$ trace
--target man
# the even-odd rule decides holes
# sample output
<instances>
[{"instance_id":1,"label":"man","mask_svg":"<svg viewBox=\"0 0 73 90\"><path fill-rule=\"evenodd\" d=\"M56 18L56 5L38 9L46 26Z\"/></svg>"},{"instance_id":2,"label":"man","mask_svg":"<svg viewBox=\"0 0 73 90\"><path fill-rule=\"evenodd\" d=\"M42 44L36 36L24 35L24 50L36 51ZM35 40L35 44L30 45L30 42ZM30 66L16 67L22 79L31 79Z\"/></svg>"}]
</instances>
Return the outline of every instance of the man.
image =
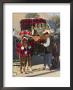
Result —
<instances>
[{"instance_id":1,"label":"man","mask_svg":"<svg viewBox=\"0 0 73 90\"><path fill-rule=\"evenodd\" d=\"M43 33L44 36L46 40L46 42L42 44L44 47L44 53L45 51L44 58L44 69L49 69L50 71L52 64L52 56L51 49L52 47L51 46L50 35L50 31L49 30L45 30Z\"/></svg>"}]
</instances>

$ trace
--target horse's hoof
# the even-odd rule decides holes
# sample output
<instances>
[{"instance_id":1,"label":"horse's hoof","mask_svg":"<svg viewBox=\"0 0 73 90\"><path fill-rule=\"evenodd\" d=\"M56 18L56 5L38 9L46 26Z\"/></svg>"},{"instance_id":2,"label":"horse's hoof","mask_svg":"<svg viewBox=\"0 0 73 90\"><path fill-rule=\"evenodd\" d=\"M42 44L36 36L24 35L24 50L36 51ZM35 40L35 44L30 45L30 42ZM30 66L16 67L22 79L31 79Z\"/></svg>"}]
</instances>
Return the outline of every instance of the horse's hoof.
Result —
<instances>
[{"instance_id":1,"label":"horse's hoof","mask_svg":"<svg viewBox=\"0 0 73 90\"><path fill-rule=\"evenodd\" d=\"M25 72L25 74L28 74L28 72Z\"/></svg>"},{"instance_id":2,"label":"horse's hoof","mask_svg":"<svg viewBox=\"0 0 73 90\"><path fill-rule=\"evenodd\" d=\"M24 73L22 71L19 72Z\"/></svg>"}]
</instances>

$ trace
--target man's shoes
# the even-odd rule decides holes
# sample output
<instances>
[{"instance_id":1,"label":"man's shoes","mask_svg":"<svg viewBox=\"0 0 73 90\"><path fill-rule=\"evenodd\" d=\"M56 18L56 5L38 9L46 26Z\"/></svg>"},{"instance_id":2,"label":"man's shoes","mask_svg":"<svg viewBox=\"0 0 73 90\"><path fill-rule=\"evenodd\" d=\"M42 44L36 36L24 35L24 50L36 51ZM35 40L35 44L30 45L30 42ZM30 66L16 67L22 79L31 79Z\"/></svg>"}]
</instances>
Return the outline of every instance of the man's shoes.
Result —
<instances>
[{"instance_id":1,"label":"man's shoes","mask_svg":"<svg viewBox=\"0 0 73 90\"><path fill-rule=\"evenodd\" d=\"M50 68L47 64L46 66L46 70L49 70Z\"/></svg>"},{"instance_id":2,"label":"man's shoes","mask_svg":"<svg viewBox=\"0 0 73 90\"><path fill-rule=\"evenodd\" d=\"M47 64L46 66L44 66L43 70L50 70L50 68Z\"/></svg>"}]
</instances>

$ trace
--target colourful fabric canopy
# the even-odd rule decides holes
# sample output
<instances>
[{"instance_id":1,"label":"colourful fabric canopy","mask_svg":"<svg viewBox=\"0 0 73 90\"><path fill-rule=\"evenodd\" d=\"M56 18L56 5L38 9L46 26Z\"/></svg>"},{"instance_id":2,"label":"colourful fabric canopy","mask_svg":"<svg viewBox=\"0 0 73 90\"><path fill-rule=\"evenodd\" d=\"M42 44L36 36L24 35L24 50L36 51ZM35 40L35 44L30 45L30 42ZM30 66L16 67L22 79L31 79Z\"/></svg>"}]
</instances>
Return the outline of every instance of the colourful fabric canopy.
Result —
<instances>
[{"instance_id":1,"label":"colourful fabric canopy","mask_svg":"<svg viewBox=\"0 0 73 90\"><path fill-rule=\"evenodd\" d=\"M46 20L41 18L36 18L38 19L33 18L35 19L23 19L20 21L20 25L22 31L24 28L24 30L28 28L26 27L29 27L33 25L42 23L46 23Z\"/></svg>"}]
</instances>

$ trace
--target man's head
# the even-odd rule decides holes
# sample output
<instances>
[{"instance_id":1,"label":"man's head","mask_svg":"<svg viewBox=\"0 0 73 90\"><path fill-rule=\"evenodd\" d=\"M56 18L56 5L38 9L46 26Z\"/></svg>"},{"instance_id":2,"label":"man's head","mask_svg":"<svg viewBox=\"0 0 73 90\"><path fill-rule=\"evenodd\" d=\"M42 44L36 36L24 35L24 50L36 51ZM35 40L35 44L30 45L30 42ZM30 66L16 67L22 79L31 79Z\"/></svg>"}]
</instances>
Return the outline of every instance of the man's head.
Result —
<instances>
[{"instance_id":1,"label":"man's head","mask_svg":"<svg viewBox=\"0 0 73 90\"><path fill-rule=\"evenodd\" d=\"M47 32L43 34L47 39L49 37L49 33Z\"/></svg>"},{"instance_id":2,"label":"man's head","mask_svg":"<svg viewBox=\"0 0 73 90\"><path fill-rule=\"evenodd\" d=\"M50 31L49 30L45 30L43 33L43 34L45 37L49 37L50 35Z\"/></svg>"}]
</instances>

